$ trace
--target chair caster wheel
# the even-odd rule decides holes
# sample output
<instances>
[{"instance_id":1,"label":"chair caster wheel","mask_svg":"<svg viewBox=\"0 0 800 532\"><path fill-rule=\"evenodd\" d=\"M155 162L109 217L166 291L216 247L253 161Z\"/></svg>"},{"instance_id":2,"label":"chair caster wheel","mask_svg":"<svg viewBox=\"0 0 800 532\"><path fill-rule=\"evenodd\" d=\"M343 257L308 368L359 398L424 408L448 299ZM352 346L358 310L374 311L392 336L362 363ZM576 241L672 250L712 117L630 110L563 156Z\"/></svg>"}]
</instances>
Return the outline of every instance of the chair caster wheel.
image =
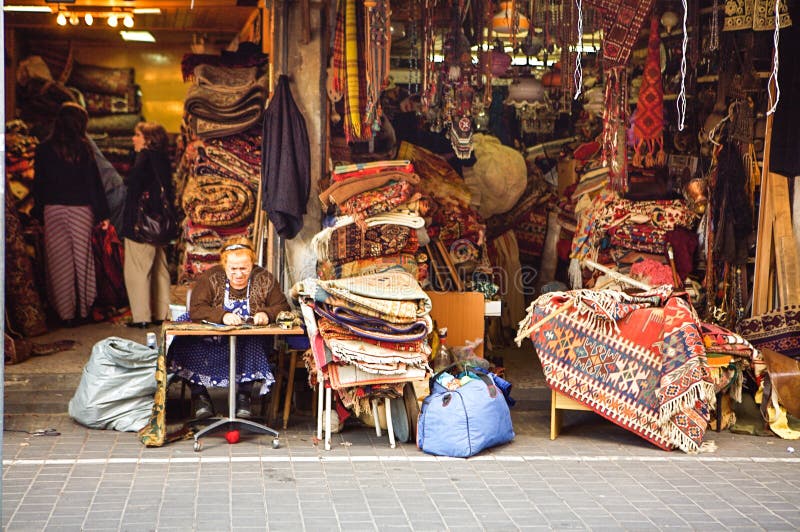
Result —
<instances>
[{"instance_id":1,"label":"chair caster wheel","mask_svg":"<svg viewBox=\"0 0 800 532\"><path fill-rule=\"evenodd\" d=\"M197 439L194 443L193 448L195 452L200 452L202 448L202 445L200 441L198 440Z\"/></svg>"},{"instance_id":2,"label":"chair caster wheel","mask_svg":"<svg viewBox=\"0 0 800 532\"><path fill-rule=\"evenodd\" d=\"M278 449L280 445L280 443L278 438L274 438L272 441L272 448L274 449Z\"/></svg>"}]
</instances>

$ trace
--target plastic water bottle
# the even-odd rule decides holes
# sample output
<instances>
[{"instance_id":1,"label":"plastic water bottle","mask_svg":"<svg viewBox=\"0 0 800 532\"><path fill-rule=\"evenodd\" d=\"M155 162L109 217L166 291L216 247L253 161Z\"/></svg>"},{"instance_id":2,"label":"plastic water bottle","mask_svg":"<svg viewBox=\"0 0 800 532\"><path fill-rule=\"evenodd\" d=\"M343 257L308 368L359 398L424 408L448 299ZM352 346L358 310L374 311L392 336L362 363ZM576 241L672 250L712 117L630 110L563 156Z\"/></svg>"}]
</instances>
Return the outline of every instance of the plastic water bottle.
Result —
<instances>
[{"instance_id":1,"label":"plastic water bottle","mask_svg":"<svg viewBox=\"0 0 800 532\"><path fill-rule=\"evenodd\" d=\"M153 332L148 332L146 335L146 343L149 348L154 349L154 350L158 348L157 343L157 338L155 333Z\"/></svg>"}]
</instances>

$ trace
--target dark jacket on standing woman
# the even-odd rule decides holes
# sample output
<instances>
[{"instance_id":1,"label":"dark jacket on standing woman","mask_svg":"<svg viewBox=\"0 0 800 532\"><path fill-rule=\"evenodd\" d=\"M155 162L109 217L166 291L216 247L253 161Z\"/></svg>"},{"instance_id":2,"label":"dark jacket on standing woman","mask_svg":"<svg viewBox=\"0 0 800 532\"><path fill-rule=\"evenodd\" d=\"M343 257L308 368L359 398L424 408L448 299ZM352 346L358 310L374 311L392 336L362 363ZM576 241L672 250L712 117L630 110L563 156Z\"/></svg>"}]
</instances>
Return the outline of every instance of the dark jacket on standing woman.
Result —
<instances>
[{"instance_id":1,"label":"dark jacket on standing woman","mask_svg":"<svg viewBox=\"0 0 800 532\"><path fill-rule=\"evenodd\" d=\"M34 205L31 215L43 222L44 210L45 205L91 206L96 223L109 218L109 208L96 163L89 151L74 163L68 163L59 157L49 141L45 141L37 147L34 161L35 175L33 186Z\"/></svg>"},{"instance_id":2,"label":"dark jacket on standing woman","mask_svg":"<svg viewBox=\"0 0 800 532\"><path fill-rule=\"evenodd\" d=\"M121 237L139 241L134 235L134 226L136 222L140 197L146 192L149 194L149 203L153 211L160 210L160 188L159 184L164 186L170 205L174 205L174 192L171 175L171 166L167 153L146 149L144 149L137 153L135 162L125 181L127 191L123 213L122 228L120 232Z\"/></svg>"}]
</instances>

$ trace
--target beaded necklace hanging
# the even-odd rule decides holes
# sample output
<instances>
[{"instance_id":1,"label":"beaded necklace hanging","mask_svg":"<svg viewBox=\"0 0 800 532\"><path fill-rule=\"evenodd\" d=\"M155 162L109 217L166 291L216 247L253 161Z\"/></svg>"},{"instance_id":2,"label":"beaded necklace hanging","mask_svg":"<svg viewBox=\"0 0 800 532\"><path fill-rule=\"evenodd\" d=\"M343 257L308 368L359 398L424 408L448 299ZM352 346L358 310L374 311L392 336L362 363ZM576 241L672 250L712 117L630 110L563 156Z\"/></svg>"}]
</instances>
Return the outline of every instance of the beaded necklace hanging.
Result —
<instances>
[{"instance_id":1,"label":"beaded necklace hanging","mask_svg":"<svg viewBox=\"0 0 800 532\"><path fill-rule=\"evenodd\" d=\"M419 92L421 76L419 66L419 38L418 15L417 11L418 7L418 2L412 2L410 7L409 34L409 55L408 59L409 71L409 77L408 82L409 90L413 95Z\"/></svg>"},{"instance_id":2,"label":"beaded necklace hanging","mask_svg":"<svg viewBox=\"0 0 800 532\"><path fill-rule=\"evenodd\" d=\"M438 84L436 68L434 59L435 55L435 12L438 2L437 0L424 0L423 19L423 48L424 66L423 71L422 102L423 110L427 112L431 108L437 105L437 98Z\"/></svg>"}]
</instances>

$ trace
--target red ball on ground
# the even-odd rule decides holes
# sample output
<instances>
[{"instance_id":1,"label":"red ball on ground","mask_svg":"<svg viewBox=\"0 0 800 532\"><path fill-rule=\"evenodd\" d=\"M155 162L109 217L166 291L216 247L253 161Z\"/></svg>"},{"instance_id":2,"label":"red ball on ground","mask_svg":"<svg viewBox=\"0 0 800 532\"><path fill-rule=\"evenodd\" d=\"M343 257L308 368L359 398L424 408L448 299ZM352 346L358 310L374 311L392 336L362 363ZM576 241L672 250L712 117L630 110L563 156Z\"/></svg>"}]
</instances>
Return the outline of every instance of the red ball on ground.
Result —
<instances>
[{"instance_id":1,"label":"red ball on ground","mask_svg":"<svg viewBox=\"0 0 800 532\"><path fill-rule=\"evenodd\" d=\"M229 444L234 444L239 442L240 438L240 432L237 430L229 430L225 435L225 437Z\"/></svg>"}]
</instances>

